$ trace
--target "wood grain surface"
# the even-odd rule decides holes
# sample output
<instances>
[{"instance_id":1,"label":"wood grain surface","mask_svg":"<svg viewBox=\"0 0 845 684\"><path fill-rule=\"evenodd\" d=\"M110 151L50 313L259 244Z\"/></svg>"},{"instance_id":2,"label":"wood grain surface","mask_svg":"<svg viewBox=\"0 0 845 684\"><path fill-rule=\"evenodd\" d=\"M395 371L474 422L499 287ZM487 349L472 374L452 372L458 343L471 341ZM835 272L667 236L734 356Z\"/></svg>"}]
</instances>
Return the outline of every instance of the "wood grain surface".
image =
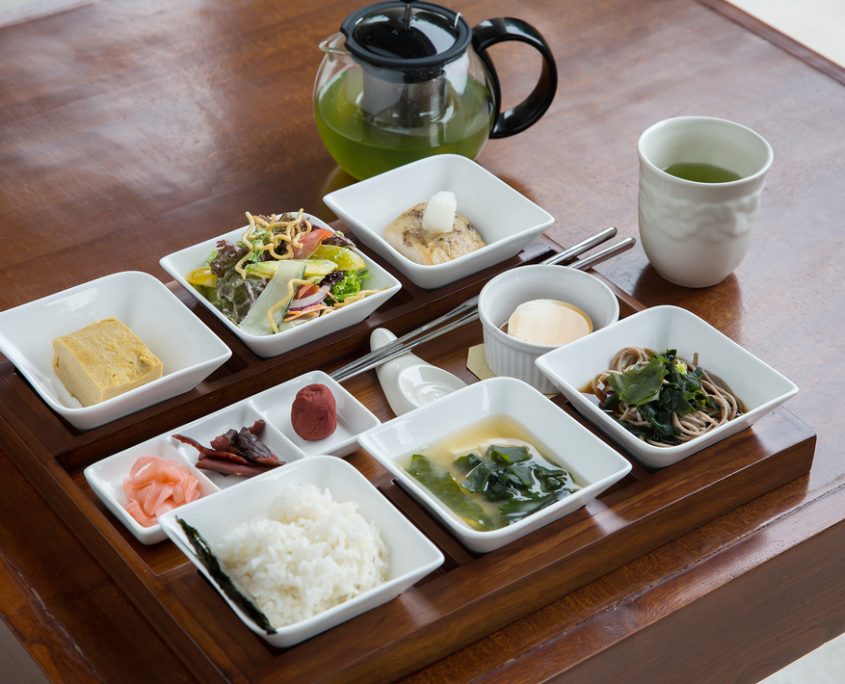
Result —
<instances>
[{"instance_id":1,"label":"wood grain surface","mask_svg":"<svg viewBox=\"0 0 845 684\"><path fill-rule=\"evenodd\" d=\"M489 275L480 272L435 292L419 292L403 279L404 294L415 293L412 313L400 300L367 320L309 346L307 350L261 361L245 348L235 347L234 360L191 392L95 430L79 433L53 414L8 363L0 368L0 445L155 629L200 681L389 681L412 673L567 594L707 522L800 477L810 470L816 439L811 429L783 407L746 429L668 468L653 473L637 464L629 475L587 506L488 555L471 553L409 496L375 460L361 449L347 459L445 554L444 565L395 600L287 650L271 649L245 628L182 554L168 543L145 547L109 513L84 480L83 468L103 457L160 434L184 433L177 423L196 419L231 404L234 397L249 397L312 368L332 369L348 360L340 351L381 324L401 334L421 316L429 320L476 294ZM466 350L482 341L481 324L476 322L419 347L418 354L471 383ZM361 374L345 384L380 420L393 416L374 374ZM622 318L643 308L617 289ZM558 397L554 401L592 431L597 432ZM210 315L206 321L216 333L224 328ZM527 260L539 250L530 246L519 258ZM177 290L189 305L197 301L186 292Z\"/></svg>"},{"instance_id":2,"label":"wood grain surface","mask_svg":"<svg viewBox=\"0 0 845 684\"><path fill-rule=\"evenodd\" d=\"M636 236L636 138L650 123L669 116L697 113L735 118L768 138L776 152L751 253L734 275L718 286L697 292L669 285L656 276L639 248L598 269L646 304L677 303L696 312L794 380L802 390L788 407L814 426L820 437L811 473L703 526L444 659L411 677L422 682L482 677L494 681L536 680L565 673L566 681L652 681L753 682L845 629L845 598L840 589L845 512L842 457L845 433L835 400L845 374L839 359L843 329L842 218L845 213L845 95L841 83L693 0L586 3L548 0L514 5L503 0L450 2L471 21L514 13L539 27L551 44L561 73L557 100L543 119L526 133L488 144L478 161L557 216L549 235L565 246L610 223ZM321 146L311 119L311 86L321 56L315 47L357 3L348 0L316 3L102 0L59 15L0 29L0 305L3 309L113 271L139 268L166 279L157 262L162 255L240 224L242 213L305 206L330 219L319 198L345 181ZM4 456L0 488L0 600L4 618L46 673L55 681L187 681L190 677L169 649L11 463ZM526 93L540 65L528 50L504 45L493 50L507 103Z\"/></svg>"}]
</instances>

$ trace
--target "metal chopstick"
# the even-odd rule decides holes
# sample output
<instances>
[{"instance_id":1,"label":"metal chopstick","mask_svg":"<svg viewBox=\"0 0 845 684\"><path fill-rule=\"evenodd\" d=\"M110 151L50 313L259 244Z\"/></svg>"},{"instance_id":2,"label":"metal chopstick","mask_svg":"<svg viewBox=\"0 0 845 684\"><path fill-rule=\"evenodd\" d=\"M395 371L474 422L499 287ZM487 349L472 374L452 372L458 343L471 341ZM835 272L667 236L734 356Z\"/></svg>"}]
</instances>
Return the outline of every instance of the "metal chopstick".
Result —
<instances>
[{"instance_id":1,"label":"metal chopstick","mask_svg":"<svg viewBox=\"0 0 845 684\"><path fill-rule=\"evenodd\" d=\"M369 365L372 360L389 354L393 351L402 349L413 339L428 332L469 311L475 310L479 298L475 296L467 300L448 312L429 322L407 333L376 350L370 352L334 372L350 378L349 373L361 367L373 368ZM609 227L592 236L548 258L540 263L547 264L556 264L571 261L579 255L608 240L615 236L617 232L617 227Z\"/></svg>"},{"instance_id":2,"label":"metal chopstick","mask_svg":"<svg viewBox=\"0 0 845 684\"><path fill-rule=\"evenodd\" d=\"M450 312L445 317L451 317L456 310L472 302L473 306L471 310L465 312L457 319L435 330L430 330L425 334L412 340L408 340L400 346L394 346L395 342L378 349L339 369L330 374L336 381L341 382L376 367L410 351L415 347L474 321L478 318L478 310L474 305L478 297L474 297ZM578 260L571 264L572 268L583 270L590 268L632 247L637 242L634 238L628 237L584 259ZM402 338L412 337L410 333ZM417 333L421 328L412 333ZM383 352L378 354L374 352Z\"/></svg>"},{"instance_id":3,"label":"metal chopstick","mask_svg":"<svg viewBox=\"0 0 845 684\"><path fill-rule=\"evenodd\" d=\"M571 268L575 268L581 270L586 270L616 255L628 250L636 244L636 239L632 237L626 237L618 242L582 259L579 259L570 265Z\"/></svg>"},{"instance_id":4,"label":"metal chopstick","mask_svg":"<svg viewBox=\"0 0 845 684\"><path fill-rule=\"evenodd\" d=\"M368 359L365 363L351 367L344 367L330 374L334 380L341 382L354 376L372 369L408 352L415 347L476 320L479 316L477 309L473 309L457 319L441 327L413 340L408 342L400 348L394 348L391 352ZM386 348L382 347L379 351Z\"/></svg>"},{"instance_id":5,"label":"metal chopstick","mask_svg":"<svg viewBox=\"0 0 845 684\"><path fill-rule=\"evenodd\" d=\"M567 249L557 253L539 263L546 265L554 265L573 260L581 254L606 241L614 237L617 233L617 229L614 225L597 233L593 236L573 245Z\"/></svg>"}]
</instances>

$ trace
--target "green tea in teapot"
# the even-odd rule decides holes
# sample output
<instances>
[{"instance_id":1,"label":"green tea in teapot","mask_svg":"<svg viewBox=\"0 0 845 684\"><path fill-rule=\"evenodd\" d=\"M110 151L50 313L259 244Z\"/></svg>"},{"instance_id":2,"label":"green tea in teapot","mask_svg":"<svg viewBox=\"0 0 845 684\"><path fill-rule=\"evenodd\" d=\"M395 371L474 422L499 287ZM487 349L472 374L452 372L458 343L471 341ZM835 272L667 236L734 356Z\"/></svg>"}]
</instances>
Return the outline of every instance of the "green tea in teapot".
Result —
<instances>
[{"instance_id":1,"label":"green tea in teapot","mask_svg":"<svg viewBox=\"0 0 845 684\"><path fill-rule=\"evenodd\" d=\"M402 108L385 108L376 118L366 113L362 105L364 82L360 71L348 70L340 73L316 94L314 112L319 133L328 151L343 169L357 179L364 179L429 155L440 153L453 153L473 158L479 153L489 135L495 116L492 97L487 87L471 76L466 79L463 93L457 95L451 83L443 83L443 92L439 93L436 111L427 113L424 99L400 102Z\"/></svg>"},{"instance_id":2,"label":"green tea in teapot","mask_svg":"<svg viewBox=\"0 0 845 684\"><path fill-rule=\"evenodd\" d=\"M450 153L475 158L488 138L506 137L522 132L539 119L552 103L557 85L557 64L543 36L527 22L509 16L483 20L472 29L460 13L432 2L411 2L407 0L387 0L352 11L343 21L339 31L320 42L319 47L324 55L316 76L313 103L318 133L331 156L352 176L363 179L433 154ZM526 43L542 55L542 69L536 84L527 99L502 113L498 78L487 49L506 40Z\"/></svg>"}]
</instances>

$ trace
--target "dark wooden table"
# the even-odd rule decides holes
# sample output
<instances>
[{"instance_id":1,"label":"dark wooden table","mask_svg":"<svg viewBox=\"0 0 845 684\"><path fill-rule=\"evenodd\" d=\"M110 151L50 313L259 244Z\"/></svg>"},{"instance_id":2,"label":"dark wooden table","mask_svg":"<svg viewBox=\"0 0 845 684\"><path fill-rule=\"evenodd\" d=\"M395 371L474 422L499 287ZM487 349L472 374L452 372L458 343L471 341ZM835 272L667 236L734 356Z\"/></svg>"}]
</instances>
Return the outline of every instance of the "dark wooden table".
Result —
<instances>
[{"instance_id":1,"label":"dark wooden table","mask_svg":"<svg viewBox=\"0 0 845 684\"><path fill-rule=\"evenodd\" d=\"M636 235L636 136L653 121L678 114L709 114L742 121L767 137L776 152L751 253L738 271L719 286L699 291L670 286L654 274L640 248L600 267L602 273L646 304L676 303L696 312L796 381L802 389L789 408L814 426L820 437L811 473L599 579L411 677L418 681L469 679L534 680L560 675L567 681L755 681L845 630L845 462L845 434L838 403L845 372L840 356L844 331L843 224L845 213L845 78L842 71L716 0L611 0L602 3L478 1L450 3L471 21L515 13L539 27L552 45L560 70L559 96L542 122L522 135L488 144L479 161L557 216L549 235L564 246L609 223ZM317 3L103 0L0 31L0 310L117 270L140 269L168 279L158 265L159 256L239 224L244 209L265 212L301 205L327 215L319 197L345 181L321 146L311 118L311 87L321 56L316 46L357 3L348 0ZM4 476L0 480L0 609L7 624L45 673L55 681L189 681L191 676L106 574L3 454ZM508 102L525 94L539 65L525 49L502 47L493 49Z\"/></svg>"}]
</instances>

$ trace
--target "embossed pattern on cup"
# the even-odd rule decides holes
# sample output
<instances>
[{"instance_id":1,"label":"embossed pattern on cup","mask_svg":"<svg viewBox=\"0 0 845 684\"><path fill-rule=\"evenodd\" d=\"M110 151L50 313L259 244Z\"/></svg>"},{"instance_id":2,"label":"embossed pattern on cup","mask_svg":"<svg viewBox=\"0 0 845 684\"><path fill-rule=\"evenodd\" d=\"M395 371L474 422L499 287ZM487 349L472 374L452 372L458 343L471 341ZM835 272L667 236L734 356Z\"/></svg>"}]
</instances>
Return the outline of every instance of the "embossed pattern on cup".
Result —
<instances>
[{"instance_id":1,"label":"embossed pattern on cup","mask_svg":"<svg viewBox=\"0 0 845 684\"><path fill-rule=\"evenodd\" d=\"M753 228L756 222L766 175L772 160L772 150L763 138L750 129L730 121L707 117L678 117L657 123L642 133L638 147L640 162L639 198L639 228L643 247L652 265L662 277L676 284L691 287L704 287L716 284L736 269L747 253ZM739 180L722 183L704 183L671 176L664 169L676 162L707 163L733 171L741 176Z\"/></svg>"}]
</instances>

